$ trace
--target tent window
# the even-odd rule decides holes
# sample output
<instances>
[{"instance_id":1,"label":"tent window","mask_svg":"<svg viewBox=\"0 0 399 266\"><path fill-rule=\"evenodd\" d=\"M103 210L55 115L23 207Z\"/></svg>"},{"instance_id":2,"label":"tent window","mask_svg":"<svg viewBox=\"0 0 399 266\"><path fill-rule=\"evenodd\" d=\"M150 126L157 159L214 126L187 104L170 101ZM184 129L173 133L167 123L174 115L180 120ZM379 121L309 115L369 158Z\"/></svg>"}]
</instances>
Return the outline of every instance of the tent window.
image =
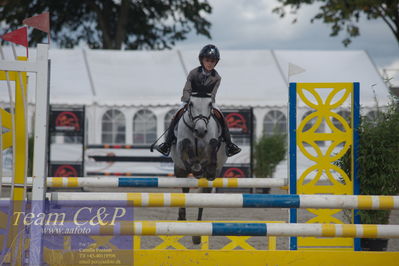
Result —
<instances>
[{"instance_id":1,"label":"tent window","mask_svg":"<svg viewBox=\"0 0 399 266\"><path fill-rule=\"evenodd\" d=\"M133 122L133 143L136 144L151 144L156 140L157 128L157 123L156 116L151 111L147 110L140 110L134 115Z\"/></svg>"},{"instance_id":2,"label":"tent window","mask_svg":"<svg viewBox=\"0 0 399 266\"><path fill-rule=\"evenodd\" d=\"M305 132L311 129L315 124L317 120L317 117L314 117L306 123L303 129L303 132ZM324 133L325 131L325 121L323 120L315 131L317 133ZM308 111L303 115L302 120L303 120L308 116L314 112L315 111ZM315 141L316 145L320 146L324 146L326 142L322 141ZM305 146L309 146L309 144L305 142L304 144Z\"/></svg>"},{"instance_id":3,"label":"tent window","mask_svg":"<svg viewBox=\"0 0 399 266\"><path fill-rule=\"evenodd\" d=\"M102 119L102 144L125 144L125 118L124 114L120 111L115 109L112 109L105 112Z\"/></svg>"},{"instance_id":4,"label":"tent window","mask_svg":"<svg viewBox=\"0 0 399 266\"><path fill-rule=\"evenodd\" d=\"M345 110L340 110L342 111L338 111L337 114L343 117L349 125L350 127L350 121L351 113L349 111ZM332 118L332 121L333 125L341 131L343 131L345 130L341 122L336 119L337 118Z\"/></svg>"},{"instance_id":5,"label":"tent window","mask_svg":"<svg viewBox=\"0 0 399 266\"><path fill-rule=\"evenodd\" d=\"M280 111L276 110L272 110L268 112L264 118L263 125L263 134L265 135L282 134L286 134L287 132L287 119L285 115Z\"/></svg>"}]
</instances>

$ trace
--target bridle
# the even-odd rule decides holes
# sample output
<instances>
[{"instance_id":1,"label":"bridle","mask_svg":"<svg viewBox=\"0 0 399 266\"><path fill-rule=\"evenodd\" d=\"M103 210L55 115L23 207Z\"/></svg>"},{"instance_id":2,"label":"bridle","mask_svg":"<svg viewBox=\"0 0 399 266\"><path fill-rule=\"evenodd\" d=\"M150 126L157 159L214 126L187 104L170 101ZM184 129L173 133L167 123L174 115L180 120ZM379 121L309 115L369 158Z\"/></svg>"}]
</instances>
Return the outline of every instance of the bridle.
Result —
<instances>
[{"instance_id":1,"label":"bridle","mask_svg":"<svg viewBox=\"0 0 399 266\"><path fill-rule=\"evenodd\" d=\"M187 107L188 115L193 125L194 126L189 125L185 119L183 115L183 120L186 126L193 132L194 132L196 123L201 120L203 120L205 123L207 127L210 119L211 119L212 113L210 109L209 116L205 116L201 114L198 115L194 117L192 114L192 106L193 106L192 102L190 102ZM211 109L212 108L212 104L209 104L209 108Z\"/></svg>"}]
</instances>

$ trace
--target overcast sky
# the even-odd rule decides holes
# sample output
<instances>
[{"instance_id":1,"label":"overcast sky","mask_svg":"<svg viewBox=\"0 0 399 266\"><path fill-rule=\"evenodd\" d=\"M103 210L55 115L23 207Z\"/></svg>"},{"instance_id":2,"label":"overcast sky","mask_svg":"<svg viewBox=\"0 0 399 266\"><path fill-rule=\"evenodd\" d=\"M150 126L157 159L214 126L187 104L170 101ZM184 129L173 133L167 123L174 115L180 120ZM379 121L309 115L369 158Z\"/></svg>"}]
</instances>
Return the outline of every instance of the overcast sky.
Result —
<instances>
[{"instance_id":1,"label":"overcast sky","mask_svg":"<svg viewBox=\"0 0 399 266\"><path fill-rule=\"evenodd\" d=\"M395 60L399 61L399 45L387 25L381 20L368 21L363 18L360 23L360 37L354 38L349 48L345 48L342 43L345 34L335 37L330 37L330 26L323 24L320 20L310 24L310 18L316 14L318 6L303 7L298 14L298 23L291 24L293 17L286 17L282 19L271 10L280 4L275 0L209 0L213 10L212 14L206 17L212 24L211 32L212 40L203 37L199 37L194 34L190 34L187 40L178 44L176 48L198 50L206 43L215 43L221 50L226 49L294 49L327 50L365 49L379 68L386 67L392 64Z\"/></svg>"}]
</instances>

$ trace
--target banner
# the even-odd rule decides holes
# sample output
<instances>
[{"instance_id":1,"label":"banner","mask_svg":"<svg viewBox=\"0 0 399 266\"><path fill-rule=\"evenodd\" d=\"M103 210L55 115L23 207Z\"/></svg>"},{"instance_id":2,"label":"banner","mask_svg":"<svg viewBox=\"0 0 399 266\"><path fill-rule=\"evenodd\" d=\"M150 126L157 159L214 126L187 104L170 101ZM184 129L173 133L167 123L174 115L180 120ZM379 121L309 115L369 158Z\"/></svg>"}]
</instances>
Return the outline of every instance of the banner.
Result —
<instances>
[{"instance_id":1,"label":"banner","mask_svg":"<svg viewBox=\"0 0 399 266\"><path fill-rule=\"evenodd\" d=\"M84 176L82 163L78 163L60 162L50 162L49 167L49 176L54 177L80 177Z\"/></svg>"},{"instance_id":2,"label":"banner","mask_svg":"<svg viewBox=\"0 0 399 266\"><path fill-rule=\"evenodd\" d=\"M49 125L51 133L73 133L80 134L83 132L84 124L84 110L70 110L66 111L56 110L50 110L50 125Z\"/></svg>"},{"instance_id":3,"label":"banner","mask_svg":"<svg viewBox=\"0 0 399 266\"><path fill-rule=\"evenodd\" d=\"M250 165L242 164L244 165L230 165L223 167L221 177L230 178L238 178L251 177L250 170Z\"/></svg>"},{"instance_id":4,"label":"banner","mask_svg":"<svg viewBox=\"0 0 399 266\"><path fill-rule=\"evenodd\" d=\"M226 109L222 111L225 117L229 130L232 135L241 135L250 136L250 134L252 127L251 122L252 124L251 117L252 119L251 109L244 109L236 110L230 109Z\"/></svg>"}]
</instances>

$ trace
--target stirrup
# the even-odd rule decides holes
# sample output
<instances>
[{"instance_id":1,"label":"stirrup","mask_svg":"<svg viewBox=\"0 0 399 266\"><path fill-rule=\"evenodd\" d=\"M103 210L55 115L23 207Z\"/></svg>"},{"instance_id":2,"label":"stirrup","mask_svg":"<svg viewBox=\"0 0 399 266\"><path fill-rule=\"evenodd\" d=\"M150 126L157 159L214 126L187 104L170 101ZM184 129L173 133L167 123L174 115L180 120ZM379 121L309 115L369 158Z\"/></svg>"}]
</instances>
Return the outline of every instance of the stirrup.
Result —
<instances>
[{"instance_id":1,"label":"stirrup","mask_svg":"<svg viewBox=\"0 0 399 266\"><path fill-rule=\"evenodd\" d=\"M169 143L165 142L163 143L159 144L161 145L156 146L156 150L165 156L169 156L171 145Z\"/></svg>"},{"instance_id":2,"label":"stirrup","mask_svg":"<svg viewBox=\"0 0 399 266\"><path fill-rule=\"evenodd\" d=\"M241 153L241 148L239 148L236 144L232 143L231 143L226 146L226 155L229 157L233 156L239 153L240 151Z\"/></svg>"}]
</instances>

